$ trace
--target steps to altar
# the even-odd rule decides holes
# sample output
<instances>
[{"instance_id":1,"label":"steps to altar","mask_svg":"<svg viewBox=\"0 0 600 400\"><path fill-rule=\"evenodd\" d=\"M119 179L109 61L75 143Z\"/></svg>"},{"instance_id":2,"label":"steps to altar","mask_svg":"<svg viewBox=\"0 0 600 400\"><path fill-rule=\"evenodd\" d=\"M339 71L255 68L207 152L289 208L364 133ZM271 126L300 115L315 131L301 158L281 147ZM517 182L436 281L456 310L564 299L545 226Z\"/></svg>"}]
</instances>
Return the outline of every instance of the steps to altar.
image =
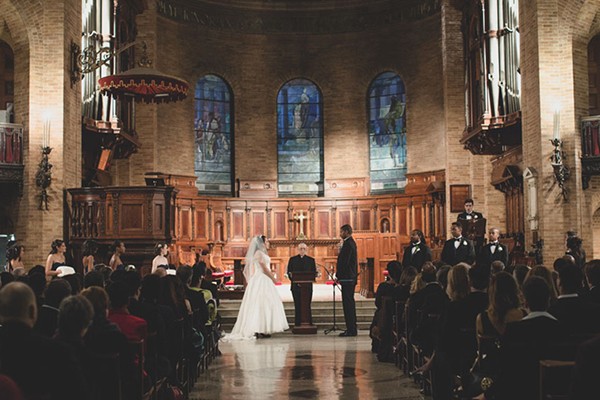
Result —
<instances>
[{"instance_id":1,"label":"steps to altar","mask_svg":"<svg viewBox=\"0 0 600 400\"><path fill-rule=\"evenodd\" d=\"M312 301L312 312L313 322L319 331L330 328L333 324L333 301ZM375 310L376 309L374 299L357 299L356 304L357 324L359 330L368 330L370 326ZM241 302L241 300L221 300L219 310L222 320L222 327L226 332L230 332L236 320ZM340 329L344 330L345 328L342 303L336 299L335 309L336 315L336 324ZM284 301L284 307L290 329L294 324L294 305L293 301Z\"/></svg>"}]
</instances>

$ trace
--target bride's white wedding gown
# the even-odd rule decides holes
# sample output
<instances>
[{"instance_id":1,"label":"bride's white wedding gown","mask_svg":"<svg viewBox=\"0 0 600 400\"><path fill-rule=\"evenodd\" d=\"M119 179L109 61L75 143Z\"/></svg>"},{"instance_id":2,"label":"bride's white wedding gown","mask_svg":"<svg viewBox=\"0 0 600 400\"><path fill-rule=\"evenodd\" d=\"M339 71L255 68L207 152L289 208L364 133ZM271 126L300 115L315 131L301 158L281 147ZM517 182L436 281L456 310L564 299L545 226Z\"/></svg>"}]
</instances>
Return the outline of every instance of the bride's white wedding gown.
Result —
<instances>
[{"instance_id":1,"label":"bride's white wedding gown","mask_svg":"<svg viewBox=\"0 0 600 400\"><path fill-rule=\"evenodd\" d=\"M257 251L254 256L251 265L244 267L249 269L245 275L249 277L237 318L236 322L230 335L226 335L225 340L240 339L253 339L256 333L270 334L272 333L285 331L289 328L282 301L277 290L275 285L269 276L266 275L259 263L262 262L269 267L270 263L270 257L261 251Z\"/></svg>"}]
</instances>

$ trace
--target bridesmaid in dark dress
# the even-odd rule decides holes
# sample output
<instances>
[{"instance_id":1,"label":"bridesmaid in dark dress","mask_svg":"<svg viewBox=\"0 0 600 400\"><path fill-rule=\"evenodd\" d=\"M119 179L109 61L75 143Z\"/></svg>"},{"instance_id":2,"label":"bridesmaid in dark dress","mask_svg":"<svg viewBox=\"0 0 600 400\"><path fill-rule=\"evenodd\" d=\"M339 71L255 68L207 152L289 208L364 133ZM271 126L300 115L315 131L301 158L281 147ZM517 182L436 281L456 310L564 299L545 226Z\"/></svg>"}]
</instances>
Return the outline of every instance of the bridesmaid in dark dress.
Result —
<instances>
[{"instance_id":1,"label":"bridesmaid in dark dress","mask_svg":"<svg viewBox=\"0 0 600 400\"><path fill-rule=\"evenodd\" d=\"M59 274L56 270L59 266L65 265L66 260L65 255L67 247L64 241L59 239L57 239L52 242L51 247L51 251L47 259L45 269L46 278L50 279L55 276Z\"/></svg>"},{"instance_id":2,"label":"bridesmaid in dark dress","mask_svg":"<svg viewBox=\"0 0 600 400\"><path fill-rule=\"evenodd\" d=\"M123 242L119 240L115 240L112 246L113 254L111 258L109 263L109 267L113 270L119 270L124 269L124 265L120 257L125 253L126 248Z\"/></svg>"}]
</instances>

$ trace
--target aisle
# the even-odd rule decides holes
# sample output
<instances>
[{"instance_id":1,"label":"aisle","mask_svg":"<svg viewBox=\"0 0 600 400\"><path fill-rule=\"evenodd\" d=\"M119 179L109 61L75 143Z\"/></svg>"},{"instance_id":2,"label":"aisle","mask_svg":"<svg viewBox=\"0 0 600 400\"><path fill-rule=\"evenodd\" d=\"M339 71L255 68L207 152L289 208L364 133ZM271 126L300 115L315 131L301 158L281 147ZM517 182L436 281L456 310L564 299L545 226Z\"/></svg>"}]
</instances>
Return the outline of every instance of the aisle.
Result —
<instances>
[{"instance_id":1,"label":"aisle","mask_svg":"<svg viewBox=\"0 0 600 400\"><path fill-rule=\"evenodd\" d=\"M214 361L209 368L199 379L191 396L191 400L212 399L384 399L418 400L422 399L411 380L403 376L401 371L392 364L379 363L370 351L370 339L365 331L354 338L342 338L321 333L310 336L300 336L289 333L278 334L269 339L223 343L220 346L223 355Z\"/></svg>"}]
</instances>

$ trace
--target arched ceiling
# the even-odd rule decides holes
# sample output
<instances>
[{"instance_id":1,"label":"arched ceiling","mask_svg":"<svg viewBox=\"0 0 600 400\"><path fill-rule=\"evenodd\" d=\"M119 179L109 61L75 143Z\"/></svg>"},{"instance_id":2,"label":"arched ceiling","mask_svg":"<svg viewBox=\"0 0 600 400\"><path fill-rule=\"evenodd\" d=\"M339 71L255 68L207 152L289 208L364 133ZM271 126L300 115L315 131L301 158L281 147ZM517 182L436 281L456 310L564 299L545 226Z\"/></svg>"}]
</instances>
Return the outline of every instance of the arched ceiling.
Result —
<instances>
[{"instance_id":1,"label":"arched ceiling","mask_svg":"<svg viewBox=\"0 0 600 400\"><path fill-rule=\"evenodd\" d=\"M210 29L236 31L247 33L263 34L274 33L308 33L312 34L335 33L369 30L390 24L407 23L429 17L440 11L441 0L157 0L157 8L159 15L187 24L205 27Z\"/></svg>"}]
</instances>

